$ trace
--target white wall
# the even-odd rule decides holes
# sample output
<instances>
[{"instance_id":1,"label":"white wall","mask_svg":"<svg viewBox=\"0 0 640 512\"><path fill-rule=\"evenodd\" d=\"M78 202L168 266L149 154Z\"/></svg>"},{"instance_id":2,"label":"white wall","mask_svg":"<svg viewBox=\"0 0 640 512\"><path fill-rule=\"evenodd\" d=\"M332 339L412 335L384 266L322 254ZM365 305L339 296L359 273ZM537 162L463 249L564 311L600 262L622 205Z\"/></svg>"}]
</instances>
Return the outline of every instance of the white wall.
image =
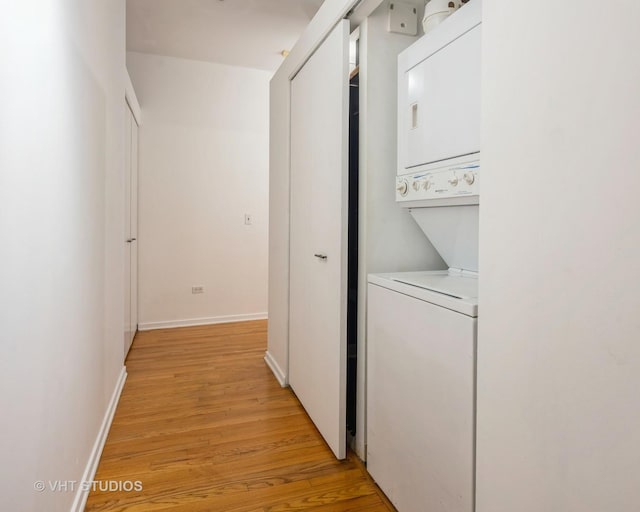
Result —
<instances>
[{"instance_id":1,"label":"white wall","mask_svg":"<svg viewBox=\"0 0 640 512\"><path fill-rule=\"evenodd\" d=\"M360 26L360 130L359 237L358 342L358 420L355 449L359 456L364 459L366 455L365 449L366 357L367 274L371 273L442 269L446 266L427 238L413 219L406 208L401 208L395 201L395 182L397 163L396 141L397 103L397 55L418 38L405 35L389 33L387 29L389 0L385 0ZM421 19L423 5L422 0L417 0L418 18Z\"/></svg>"},{"instance_id":2,"label":"white wall","mask_svg":"<svg viewBox=\"0 0 640 512\"><path fill-rule=\"evenodd\" d=\"M73 492L34 491L36 480L80 480L86 468L108 404L123 369L123 195L124 91L125 39L124 1L91 1L40 2L25 0L5 3L0 21L2 76L0 83L0 322L0 409L2 416L0 483L2 510L51 511L69 510L75 497Z\"/></svg>"},{"instance_id":3,"label":"white wall","mask_svg":"<svg viewBox=\"0 0 640 512\"><path fill-rule=\"evenodd\" d=\"M599 2L559 2L550 13L535 3L485 0L483 31L483 173L480 221L480 308L478 362L477 512L603 511L620 512L640 509L640 298L637 288L640 281L639 174L640 93L639 31L640 5L632 1L617 2L615 11L604 12Z\"/></svg>"},{"instance_id":4,"label":"white wall","mask_svg":"<svg viewBox=\"0 0 640 512\"><path fill-rule=\"evenodd\" d=\"M145 118L139 132L139 320L141 328L265 317L267 309L268 163L268 82L271 75L266 71L129 52L126 62ZM204 294L191 294L191 286L204 286ZM244 213L253 215L253 225L244 225Z\"/></svg>"}]
</instances>

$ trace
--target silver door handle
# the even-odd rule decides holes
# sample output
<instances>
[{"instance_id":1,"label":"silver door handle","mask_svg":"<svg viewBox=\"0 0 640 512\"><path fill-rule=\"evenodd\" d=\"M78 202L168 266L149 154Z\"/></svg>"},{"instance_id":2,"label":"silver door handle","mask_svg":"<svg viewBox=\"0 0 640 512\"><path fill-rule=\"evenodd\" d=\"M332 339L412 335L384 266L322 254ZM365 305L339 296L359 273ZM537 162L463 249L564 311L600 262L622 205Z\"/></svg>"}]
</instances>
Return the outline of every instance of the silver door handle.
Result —
<instances>
[{"instance_id":1,"label":"silver door handle","mask_svg":"<svg viewBox=\"0 0 640 512\"><path fill-rule=\"evenodd\" d=\"M322 260L327 260L327 255L323 254L319 254L317 252L314 256Z\"/></svg>"}]
</instances>

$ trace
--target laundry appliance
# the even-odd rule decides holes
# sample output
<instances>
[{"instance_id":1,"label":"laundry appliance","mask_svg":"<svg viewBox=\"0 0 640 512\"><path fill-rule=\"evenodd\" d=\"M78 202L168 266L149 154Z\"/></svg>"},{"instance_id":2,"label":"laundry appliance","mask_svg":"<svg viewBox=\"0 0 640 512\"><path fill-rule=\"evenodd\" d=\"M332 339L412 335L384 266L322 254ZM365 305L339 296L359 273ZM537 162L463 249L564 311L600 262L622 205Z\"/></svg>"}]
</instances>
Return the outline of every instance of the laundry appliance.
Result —
<instances>
[{"instance_id":1,"label":"laundry appliance","mask_svg":"<svg viewBox=\"0 0 640 512\"><path fill-rule=\"evenodd\" d=\"M473 512L474 497L476 344L478 308L478 280L476 271L452 267L443 271L425 271L368 275L367 343L367 470L400 512ZM411 213L425 224L430 225L430 213L437 211L435 225L448 225L462 233L475 223L477 206L455 206L450 209L470 209L462 215L448 215L448 207L426 208ZM445 250L434 241L446 261L477 262L477 253L457 252L468 243L452 244L455 260L447 259Z\"/></svg>"},{"instance_id":2,"label":"laundry appliance","mask_svg":"<svg viewBox=\"0 0 640 512\"><path fill-rule=\"evenodd\" d=\"M367 470L400 512L474 512L476 353L478 309L478 226L480 159L480 60L481 0L471 0L399 56L398 81L398 163L396 182L396 200L401 207L406 207L448 266L448 270L434 270L368 275L367 340Z\"/></svg>"}]
</instances>

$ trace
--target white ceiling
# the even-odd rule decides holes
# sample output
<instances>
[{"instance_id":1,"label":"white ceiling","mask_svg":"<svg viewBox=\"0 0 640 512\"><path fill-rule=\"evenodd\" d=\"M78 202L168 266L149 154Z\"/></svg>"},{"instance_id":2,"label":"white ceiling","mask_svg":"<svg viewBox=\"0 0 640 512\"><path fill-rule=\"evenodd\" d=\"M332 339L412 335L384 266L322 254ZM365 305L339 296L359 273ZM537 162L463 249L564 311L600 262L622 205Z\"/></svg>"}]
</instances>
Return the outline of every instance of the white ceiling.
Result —
<instances>
[{"instance_id":1,"label":"white ceiling","mask_svg":"<svg viewBox=\"0 0 640 512\"><path fill-rule=\"evenodd\" d=\"M283 60L281 50L289 51L324 0L127 0L127 50L134 51L275 71Z\"/></svg>"}]
</instances>

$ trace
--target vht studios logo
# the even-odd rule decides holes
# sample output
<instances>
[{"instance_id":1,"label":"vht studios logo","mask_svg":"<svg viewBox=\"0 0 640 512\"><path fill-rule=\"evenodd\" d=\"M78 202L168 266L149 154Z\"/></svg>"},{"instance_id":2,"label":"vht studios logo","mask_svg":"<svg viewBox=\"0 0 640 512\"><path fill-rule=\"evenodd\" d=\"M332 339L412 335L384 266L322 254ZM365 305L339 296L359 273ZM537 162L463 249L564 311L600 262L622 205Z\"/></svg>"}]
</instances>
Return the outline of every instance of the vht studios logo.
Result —
<instances>
[{"instance_id":1,"label":"vht studios logo","mask_svg":"<svg viewBox=\"0 0 640 512\"><path fill-rule=\"evenodd\" d=\"M119 480L98 480L94 481L58 480L49 480L47 481L38 481L34 482L33 486L36 491L41 492L47 491L52 492L75 492L79 489L85 492L89 491L108 492L139 492L143 490L143 486L141 481Z\"/></svg>"}]
</instances>

